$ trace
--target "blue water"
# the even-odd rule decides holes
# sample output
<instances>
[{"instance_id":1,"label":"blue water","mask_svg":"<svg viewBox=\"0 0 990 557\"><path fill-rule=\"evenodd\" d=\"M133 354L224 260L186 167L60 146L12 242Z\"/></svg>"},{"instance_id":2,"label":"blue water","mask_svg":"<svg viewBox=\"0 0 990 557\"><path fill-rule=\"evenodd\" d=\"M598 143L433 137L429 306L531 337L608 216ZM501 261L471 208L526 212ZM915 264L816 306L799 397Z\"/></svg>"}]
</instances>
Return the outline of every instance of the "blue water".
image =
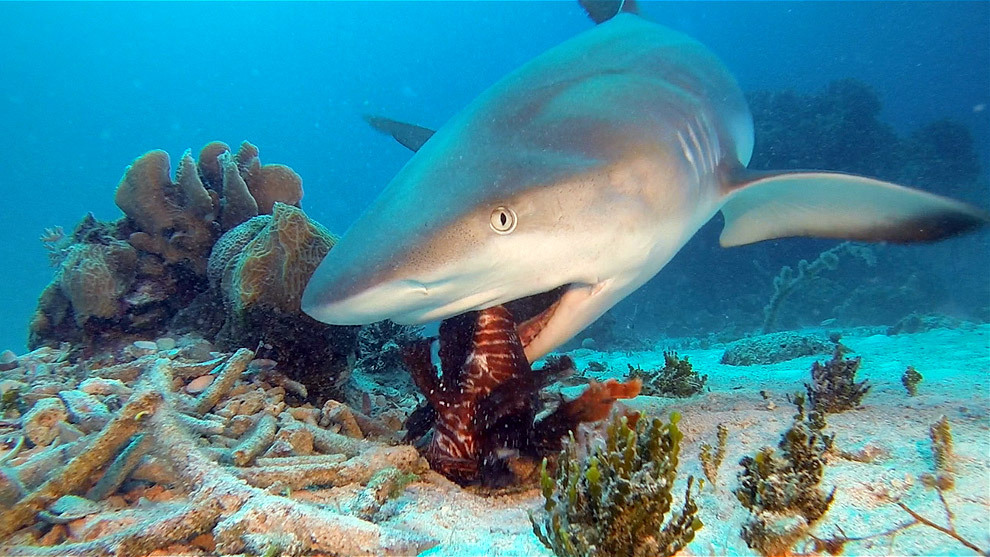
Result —
<instances>
[{"instance_id":1,"label":"blue water","mask_svg":"<svg viewBox=\"0 0 990 557\"><path fill-rule=\"evenodd\" d=\"M499 77L551 46L592 26L575 2L415 3L169 3L0 3L0 189L5 199L0 256L5 263L0 318L0 348L24 349L27 321L52 272L38 238L44 228L57 225L70 229L88 211L108 221L121 215L112 202L114 188L128 162L149 149L164 148L176 160L187 147L195 150L215 138L234 145L245 138L260 146L262 161L289 164L304 178L306 212L335 231L342 232L406 161L409 153L368 129L359 117L364 113L382 113L435 128ZM806 3L651 3L643 9L649 17L692 34L719 55L738 78L744 90L790 88L811 93L837 78L853 77L872 85L883 103L882 119L904 134L935 118L952 118L970 129L984 169L990 167L990 4L982 2ZM936 253L969 261L960 304L986 304L986 233ZM988 195L985 186L953 194L986 206ZM707 264L749 266L747 251ZM812 256L820 245L806 244Z\"/></svg>"}]
</instances>

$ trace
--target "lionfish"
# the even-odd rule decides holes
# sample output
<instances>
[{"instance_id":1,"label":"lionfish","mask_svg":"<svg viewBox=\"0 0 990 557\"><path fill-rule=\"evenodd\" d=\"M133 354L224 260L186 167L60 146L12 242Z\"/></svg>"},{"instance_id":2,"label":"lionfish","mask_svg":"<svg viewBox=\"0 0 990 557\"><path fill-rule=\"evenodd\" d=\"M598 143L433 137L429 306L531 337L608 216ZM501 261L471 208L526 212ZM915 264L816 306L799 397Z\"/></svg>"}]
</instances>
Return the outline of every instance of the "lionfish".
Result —
<instances>
[{"instance_id":1,"label":"lionfish","mask_svg":"<svg viewBox=\"0 0 990 557\"><path fill-rule=\"evenodd\" d=\"M617 399L636 397L642 384L637 380L622 383L613 379L603 383L592 382L577 399L562 402L555 411L537 421L537 415L542 409L539 392L543 386L573 369L573 362L566 356L550 360L542 369L534 371L527 360L520 331L526 323L518 326L506 306L495 306L445 320L441 323L439 337L423 339L405 348L404 359L416 384L428 402L407 420L407 440L422 437L432 425L433 433L423 453L434 469L462 485L480 483L491 486L505 485L514 479L508 459L518 456L538 458L560 449L562 438L580 423L605 419ZM431 360L431 345L439 341L440 373Z\"/></svg>"}]
</instances>

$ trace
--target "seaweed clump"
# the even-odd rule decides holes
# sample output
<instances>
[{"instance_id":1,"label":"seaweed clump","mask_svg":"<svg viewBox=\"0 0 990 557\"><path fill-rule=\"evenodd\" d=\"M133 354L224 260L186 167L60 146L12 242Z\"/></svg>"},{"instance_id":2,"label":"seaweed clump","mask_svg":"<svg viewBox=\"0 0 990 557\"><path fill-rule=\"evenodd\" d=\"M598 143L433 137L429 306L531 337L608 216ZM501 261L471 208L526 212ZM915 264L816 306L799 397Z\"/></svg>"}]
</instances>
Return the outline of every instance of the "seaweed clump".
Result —
<instances>
[{"instance_id":1,"label":"seaweed clump","mask_svg":"<svg viewBox=\"0 0 990 557\"><path fill-rule=\"evenodd\" d=\"M643 395L656 396L686 398L701 392L707 380L707 375L700 375L694 370L687 357L679 358L675 351L664 351L665 364L663 368L653 371L646 371L641 368L629 365L630 379L640 379L643 383Z\"/></svg>"},{"instance_id":2,"label":"seaweed clump","mask_svg":"<svg viewBox=\"0 0 990 557\"><path fill-rule=\"evenodd\" d=\"M870 389L867 381L855 382L855 376L861 363L861 358L843 358L841 345L837 345L831 360L823 364L816 361L812 367L812 384L805 384L811 406L815 411L823 413L838 413L858 407L862 399Z\"/></svg>"},{"instance_id":3,"label":"seaweed clump","mask_svg":"<svg viewBox=\"0 0 990 557\"><path fill-rule=\"evenodd\" d=\"M572 434L561 453L552 478L545 459L540 471L546 513L541 520L530 514L535 534L545 546L559 556L619 555L625 556L674 555L691 542L703 523L695 515L698 509L692 495L693 476L688 478L683 508L664 524L665 517L670 509L682 434L677 427L680 415L673 413L668 424L659 419L641 419L639 415L614 417L608 427L604 444L593 447L588 455L582 457Z\"/></svg>"},{"instance_id":4,"label":"seaweed clump","mask_svg":"<svg viewBox=\"0 0 990 557\"><path fill-rule=\"evenodd\" d=\"M906 370L902 376L901 381L910 396L917 396L917 385L922 381L923 377L913 366L908 366Z\"/></svg>"},{"instance_id":5,"label":"seaweed clump","mask_svg":"<svg viewBox=\"0 0 990 557\"><path fill-rule=\"evenodd\" d=\"M752 514L742 527L741 536L750 548L764 555L777 555L788 554L793 545L806 536L810 530L825 514L834 498L835 489L828 493L819 488L824 473L827 452L832 448L834 436L824 434L825 421L821 413L813 411L806 417L804 410L804 396L795 395L797 410L792 427L784 433L778 446L780 452L766 446L753 457L746 456L739 462L743 469L738 475L739 485L735 491L737 498Z\"/></svg>"}]
</instances>

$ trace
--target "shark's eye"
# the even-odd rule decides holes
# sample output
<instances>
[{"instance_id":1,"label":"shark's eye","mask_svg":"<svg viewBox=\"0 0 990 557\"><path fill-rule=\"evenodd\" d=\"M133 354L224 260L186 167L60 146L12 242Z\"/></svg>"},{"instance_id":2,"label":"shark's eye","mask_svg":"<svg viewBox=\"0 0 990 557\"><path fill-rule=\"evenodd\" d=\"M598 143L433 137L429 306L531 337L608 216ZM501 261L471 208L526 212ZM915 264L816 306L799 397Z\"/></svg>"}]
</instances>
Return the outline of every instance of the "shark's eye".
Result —
<instances>
[{"instance_id":1,"label":"shark's eye","mask_svg":"<svg viewBox=\"0 0 990 557\"><path fill-rule=\"evenodd\" d=\"M492 212L490 218L490 226L496 233L503 234L509 234L515 229L517 222L516 214L513 210L503 206L498 206Z\"/></svg>"}]
</instances>

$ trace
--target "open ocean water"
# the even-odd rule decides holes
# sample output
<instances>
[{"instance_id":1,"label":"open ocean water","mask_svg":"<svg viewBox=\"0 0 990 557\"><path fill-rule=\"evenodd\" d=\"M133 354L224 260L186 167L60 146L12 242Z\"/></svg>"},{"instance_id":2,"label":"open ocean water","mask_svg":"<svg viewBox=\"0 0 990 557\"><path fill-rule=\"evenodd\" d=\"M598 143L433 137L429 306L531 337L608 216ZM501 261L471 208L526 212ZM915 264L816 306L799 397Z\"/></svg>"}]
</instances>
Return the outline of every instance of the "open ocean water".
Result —
<instances>
[{"instance_id":1,"label":"open ocean water","mask_svg":"<svg viewBox=\"0 0 990 557\"><path fill-rule=\"evenodd\" d=\"M183 152L216 141L258 145L262 162L286 164L302 177L305 213L335 234L343 234L411 157L408 150L370 127L362 117L379 115L436 129L501 77L548 49L594 26L577 2L0 2L0 190L7 204L2 213L0 347L24 355L40 295L57 273L41 236L58 226L69 233L88 212L104 222L122 217L113 195L128 164L153 148L169 152L173 173ZM821 350L784 361L731 365L723 355L736 343L764 333L785 332L840 342L863 360L861 374L873 385L862 406L828 419L844 457L832 456L823 484L840 488L816 534L849 536L847 554L972 554L990 549L990 328L990 229L932 244L903 246L844 244L826 240L782 239L727 250L717 246L722 219L716 215L657 276L559 349L572 356L585 382L629 379L628 370L664 368L666 350L676 350L709 378L705 390L677 399L645 393L627 404L647 414L685 416L682 468L701 477L697 453L723 423L733 432L719 484L698 495L705 525L684 554L750 554L737 532L748 515L735 502L738 460L776 442L793 417L792 393L803 390L812 363L830 358ZM753 168L816 168L871 175L990 209L990 2L710 2L639 2L643 16L696 38L721 59L749 98L757 129ZM528 555L546 551L533 534L525 512L543 505L538 491L483 496L424 475L370 523L431 538L388 547L399 554L426 550L432 555ZM82 354L92 366L117 363L146 349L166 354L174 344L140 345L99 359L111 333L102 333L60 348L57 334L32 343L52 349L20 361L36 379ZM378 420L394 419L384 408L408 415L418 400L411 382L398 367L394 384L356 374L345 400ZM944 415L955 432L954 491L932 488L931 427ZM24 502L7 473L45 450L31 438L20 457L0 460L0 507ZM956 515L950 529L967 543L919 524L894 536L870 536L910 520L897 500L944 525L949 507ZM777 299L775 278L802 260L828 262ZM23 553L29 535L39 539L59 529L39 518L12 539L0 528L0 542ZM12 448L18 416L0 414L0 450ZM908 397L901 382L908 365L923 372L920 395ZM177 540L171 551L215 552L210 542ZM248 382L260 382L268 363L252 363ZM221 549L252 552L257 547L220 540ZM567 396L578 394L577 383L563 383ZM854 462L853 454L870 454L868 464ZM125 342L142 338L130 329Z\"/></svg>"}]
</instances>

